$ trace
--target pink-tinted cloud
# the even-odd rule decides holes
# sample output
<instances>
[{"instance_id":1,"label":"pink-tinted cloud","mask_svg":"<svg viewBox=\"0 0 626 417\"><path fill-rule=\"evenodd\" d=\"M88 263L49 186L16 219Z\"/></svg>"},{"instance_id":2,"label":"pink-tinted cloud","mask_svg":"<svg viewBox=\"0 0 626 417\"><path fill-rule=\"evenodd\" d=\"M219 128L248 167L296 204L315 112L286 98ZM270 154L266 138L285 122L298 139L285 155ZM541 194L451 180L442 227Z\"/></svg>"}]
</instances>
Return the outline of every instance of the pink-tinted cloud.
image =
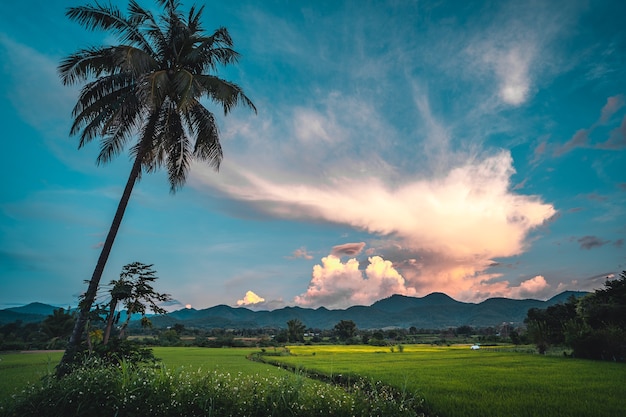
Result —
<instances>
[{"instance_id":1,"label":"pink-tinted cloud","mask_svg":"<svg viewBox=\"0 0 626 417\"><path fill-rule=\"evenodd\" d=\"M601 149L618 150L626 148L626 116L624 116L620 126L612 130L609 135L609 139L604 142L598 144L597 147Z\"/></svg>"},{"instance_id":2,"label":"pink-tinted cloud","mask_svg":"<svg viewBox=\"0 0 626 417\"><path fill-rule=\"evenodd\" d=\"M602 108L600 117L597 122L587 129L581 129L577 131L571 139L564 144L556 148L554 152L555 156L560 156L578 147L591 147L599 149L614 150L618 150L626 148L626 116L624 116L620 126L615 128L610 131L608 139L603 142L592 144L590 141L590 135L600 124L604 124L610 121L611 117L619 111L626 103L625 95L618 95L607 98L607 102Z\"/></svg>"},{"instance_id":3,"label":"pink-tinted cloud","mask_svg":"<svg viewBox=\"0 0 626 417\"><path fill-rule=\"evenodd\" d=\"M302 220L324 221L346 225L368 232L383 243L371 244L367 254L382 255L385 260L390 260L406 281L402 291L424 295L434 291L445 291L454 296L469 296L465 291L489 277L482 275L492 263L493 259L518 255L526 251L528 234L554 216L556 211L552 205L542 202L538 196L517 194L511 189L510 178L514 171L510 153L504 151L482 159L472 159L436 178L417 177L392 186L378 177L342 177L326 183L290 182L288 176L281 180L269 179L237 166L238 181L222 185L225 192L233 198L244 201L274 216ZM358 286L339 284L364 281L355 259L343 264L338 256L329 256L314 272L310 290L299 298L299 302L308 305L323 297L330 305L341 304L346 300L356 302L367 301L380 295L380 290L373 291L373 297L350 295ZM346 247L359 253L363 244L350 244ZM337 277L337 282L330 286L328 276ZM210 173L209 178L212 182L216 175ZM341 250L335 249L337 255L342 255Z\"/></svg>"},{"instance_id":4,"label":"pink-tinted cloud","mask_svg":"<svg viewBox=\"0 0 626 417\"><path fill-rule=\"evenodd\" d=\"M365 242L360 242L358 243L350 243L334 246L332 249L331 255L340 258L343 256L356 256L362 251L365 246Z\"/></svg>"},{"instance_id":5,"label":"pink-tinted cloud","mask_svg":"<svg viewBox=\"0 0 626 417\"><path fill-rule=\"evenodd\" d=\"M618 95L607 98L607 102L603 108L602 107L601 113L600 122L604 123L608 121L615 113L623 107L626 103L624 95Z\"/></svg>"},{"instance_id":6,"label":"pink-tinted cloud","mask_svg":"<svg viewBox=\"0 0 626 417\"><path fill-rule=\"evenodd\" d=\"M589 141L589 137L590 129L579 129L570 140L555 150L555 156L560 156L570 151L575 148L588 146Z\"/></svg>"},{"instance_id":7,"label":"pink-tinted cloud","mask_svg":"<svg viewBox=\"0 0 626 417\"><path fill-rule=\"evenodd\" d=\"M521 282L519 285L513 285L507 281L486 280L473 284L467 291L469 297L465 297L477 301L481 301L487 298L500 297L504 297L516 299L524 299L528 298L545 299L552 295L554 291L547 282L543 276L539 275Z\"/></svg>"},{"instance_id":8,"label":"pink-tinted cloud","mask_svg":"<svg viewBox=\"0 0 626 417\"><path fill-rule=\"evenodd\" d=\"M313 268L312 277L307 291L294 299L295 303L302 306L315 308L321 306L329 308L346 308L353 305L370 305L377 300L396 294L415 295L415 290L406 287L404 279L393 266L391 262L386 260L379 256L375 256L368 258L369 263L363 272L359 267L360 265L356 259L352 258L343 263L340 258L331 254L321 259L321 265L317 265Z\"/></svg>"}]
</instances>

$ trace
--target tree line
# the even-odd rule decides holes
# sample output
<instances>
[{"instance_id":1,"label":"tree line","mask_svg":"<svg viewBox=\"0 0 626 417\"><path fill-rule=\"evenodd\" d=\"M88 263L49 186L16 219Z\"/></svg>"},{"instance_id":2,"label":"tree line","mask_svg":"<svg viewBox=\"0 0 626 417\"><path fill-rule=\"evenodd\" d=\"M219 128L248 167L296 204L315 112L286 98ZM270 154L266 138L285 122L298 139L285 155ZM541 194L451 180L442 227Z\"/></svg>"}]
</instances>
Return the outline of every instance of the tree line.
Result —
<instances>
[{"instance_id":1,"label":"tree line","mask_svg":"<svg viewBox=\"0 0 626 417\"><path fill-rule=\"evenodd\" d=\"M611 280L607 279L605 283L605 287L578 299L572 297L564 303L551 306L544 309L530 309L525 320L528 334L540 353L544 353L552 346L561 346L571 349L571 354L576 357L582 358L619 361L624 361L626 357L626 271L622 271L619 278Z\"/></svg>"}]
</instances>

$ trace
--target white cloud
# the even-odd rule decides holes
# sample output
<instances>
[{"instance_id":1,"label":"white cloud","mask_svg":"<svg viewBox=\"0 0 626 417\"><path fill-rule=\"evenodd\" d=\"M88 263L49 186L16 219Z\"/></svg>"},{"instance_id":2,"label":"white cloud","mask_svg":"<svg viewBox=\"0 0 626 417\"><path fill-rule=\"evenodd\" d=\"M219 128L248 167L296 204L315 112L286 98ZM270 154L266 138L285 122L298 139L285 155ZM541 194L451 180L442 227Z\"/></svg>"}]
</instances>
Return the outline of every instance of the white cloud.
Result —
<instances>
[{"instance_id":1,"label":"white cloud","mask_svg":"<svg viewBox=\"0 0 626 417\"><path fill-rule=\"evenodd\" d=\"M525 102L529 94L530 84L529 66L532 60L533 55L531 51L522 51L518 48L514 48L504 53L499 55L494 63L496 72L500 81L500 87L499 94L502 100L506 103L517 106Z\"/></svg>"},{"instance_id":2,"label":"white cloud","mask_svg":"<svg viewBox=\"0 0 626 417\"><path fill-rule=\"evenodd\" d=\"M265 299L259 296L252 291L247 291L243 299L238 300L237 303L238 306L247 306L261 303L265 302Z\"/></svg>"},{"instance_id":3,"label":"white cloud","mask_svg":"<svg viewBox=\"0 0 626 417\"><path fill-rule=\"evenodd\" d=\"M465 289L461 293L463 298L469 301L481 301L487 298L498 297L504 297L516 299L524 299L528 298L541 299L546 299L554 293L552 288L543 276L539 275L523 281L516 286L506 280L498 281L496 277L485 277L482 280L473 282Z\"/></svg>"},{"instance_id":4,"label":"white cloud","mask_svg":"<svg viewBox=\"0 0 626 417\"><path fill-rule=\"evenodd\" d=\"M257 208L276 216L302 220L315 219L344 224L379 235L393 235L410 248L468 256L502 257L520 254L525 247L524 239L529 231L541 224L556 212L551 205L542 203L537 196L519 195L509 191L510 177L514 172L510 153L504 151L483 160L469 161L464 165L453 169L443 178L431 179L407 179L403 185L389 186L377 178L347 178L334 180L332 185L280 183L268 180L239 166L238 173L249 182L233 185L223 183L224 189L231 197L252 203L265 202ZM215 175L211 174L200 179L210 183Z\"/></svg>"},{"instance_id":5,"label":"white cloud","mask_svg":"<svg viewBox=\"0 0 626 417\"><path fill-rule=\"evenodd\" d=\"M314 266L311 281L306 292L296 297L293 301L298 305L315 308L321 306L329 308L346 308L353 305L369 305L378 300L395 294L414 295L416 291L406 287L404 279L393 266L391 262L379 256L368 257L369 263L364 272L359 269L360 264L358 260L352 258L344 263L337 256L330 255L321 259L323 264Z\"/></svg>"},{"instance_id":6,"label":"white cloud","mask_svg":"<svg viewBox=\"0 0 626 417\"><path fill-rule=\"evenodd\" d=\"M513 189L510 179L515 172L510 152L502 150L488 154L476 151L464 152L447 144L449 134L431 112L427 102L420 102L416 107L418 114L428 121L424 139L416 143L417 150L426 149L436 163L419 164L407 154L397 153L392 156L396 166L408 167L401 171L381 158L379 121L373 122L374 130L362 123L350 124L350 113L341 114L345 138L330 143L321 140L315 149L297 139L292 127L267 125L265 120L258 121L261 129L248 129L256 134L247 141L242 137L237 138L237 151L224 161L219 176L200 164L192 170L193 185L204 190L213 189L255 211L278 218L339 224L370 233L372 238L387 241L388 245L373 245L368 255L381 254L396 265L406 280L406 286L425 296L430 290L445 290L452 296L469 296L463 291L489 277L483 275L494 259L519 255L528 248L528 234L557 213L552 205L544 202L537 196L520 194ZM319 284L315 287L322 297L330 298L330 290L337 291L337 301L350 296L339 287ZM356 274L350 282L360 279L360 271L349 268L349 262L342 267L341 276ZM334 98L327 101L328 109L317 114L341 113ZM280 154L271 151L272 137L283 137ZM336 269L330 262L317 276L324 277ZM348 108L357 111L368 106L354 103ZM434 145L441 136L445 139L443 145ZM369 148L371 152L360 152L358 147ZM398 133L391 130L387 137L393 138Z\"/></svg>"}]
</instances>

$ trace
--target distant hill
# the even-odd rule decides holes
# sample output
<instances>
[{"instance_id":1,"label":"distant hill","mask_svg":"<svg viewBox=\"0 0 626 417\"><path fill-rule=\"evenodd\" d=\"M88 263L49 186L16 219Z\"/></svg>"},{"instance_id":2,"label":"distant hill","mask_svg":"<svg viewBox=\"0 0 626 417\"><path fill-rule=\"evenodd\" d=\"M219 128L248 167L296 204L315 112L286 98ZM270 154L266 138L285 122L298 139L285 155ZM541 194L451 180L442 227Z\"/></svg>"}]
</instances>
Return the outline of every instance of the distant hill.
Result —
<instances>
[{"instance_id":1,"label":"distant hill","mask_svg":"<svg viewBox=\"0 0 626 417\"><path fill-rule=\"evenodd\" d=\"M500 325L504 322L522 323L529 308L545 308L551 305L564 302L571 296L580 297L589 293L583 292L566 291L545 301L531 299L519 300L503 298L492 298L479 303L468 303L456 301L444 293L433 293L423 297L412 297L396 295L380 300L369 306L355 306L345 309L332 310L322 307L315 309L296 307L287 307L271 311L255 311L245 308L220 305L201 310L191 309L183 309L160 316L150 317L154 326L163 328L179 323L191 328L286 328L286 322L292 319L298 319L309 328L331 329L341 320L353 320L359 329L377 329L389 327L408 328L412 326L419 328L435 329L468 325L475 327L484 327ZM38 322L43 320L58 307L40 303L32 303L25 306L8 308L0 311L0 325L20 320L24 323ZM131 326L139 326L138 321L131 321Z\"/></svg>"},{"instance_id":2,"label":"distant hill","mask_svg":"<svg viewBox=\"0 0 626 417\"><path fill-rule=\"evenodd\" d=\"M0 310L0 324L12 323L19 320L25 323L32 323L42 321L49 315L53 314L54 310L60 308L41 303L35 302L24 306L7 308L7 309Z\"/></svg>"},{"instance_id":3,"label":"distant hill","mask_svg":"<svg viewBox=\"0 0 626 417\"><path fill-rule=\"evenodd\" d=\"M442 293L433 293L421 298L396 295L380 300L369 306L355 306L340 310L330 310L323 307L316 309L296 307L287 307L271 311L255 311L245 308L220 305L201 310L189 309L178 310L163 316L155 316L150 319L155 327L166 327L179 323L191 328L261 328L265 327L285 328L287 320L298 319L308 328L330 329L341 320L353 320L360 329L375 329L389 327L412 327L434 329L469 325L475 327L484 327L500 325L504 322L522 323L529 308L543 308L566 301L570 296L580 297L586 295L586 292L567 291L545 301L531 299L519 300L503 298L492 298L479 303L466 303L457 301Z\"/></svg>"}]
</instances>

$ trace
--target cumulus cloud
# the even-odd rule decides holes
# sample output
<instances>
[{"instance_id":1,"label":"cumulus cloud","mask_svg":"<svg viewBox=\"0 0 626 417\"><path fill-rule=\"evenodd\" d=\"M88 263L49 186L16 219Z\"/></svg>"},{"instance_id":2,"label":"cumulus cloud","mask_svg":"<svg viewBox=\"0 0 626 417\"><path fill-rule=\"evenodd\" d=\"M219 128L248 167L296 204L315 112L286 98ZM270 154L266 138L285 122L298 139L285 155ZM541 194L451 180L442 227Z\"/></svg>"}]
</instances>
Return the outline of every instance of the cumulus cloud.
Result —
<instances>
[{"instance_id":1,"label":"cumulus cloud","mask_svg":"<svg viewBox=\"0 0 626 417\"><path fill-rule=\"evenodd\" d=\"M523 281L517 285L513 285L508 281L486 280L474 283L468 291L469 298L473 301L481 301L487 298L500 297L504 297L516 299L524 299L528 298L545 299L549 297L553 291L551 287L543 276L539 275Z\"/></svg>"},{"instance_id":2,"label":"cumulus cloud","mask_svg":"<svg viewBox=\"0 0 626 417\"><path fill-rule=\"evenodd\" d=\"M247 306L262 303L266 300L265 299L259 296L252 291L247 291L243 299L238 300L237 303L238 306Z\"/></svg>"},{"instance_id":3,"label":"cumulus cloud","mask_svg":"<svg viewBox=\"0 0 626 417\"><path fill-rule=\"evenodd\" d=\"M369 305L378 300L394 294L413 295L417 294L414 289L406 287L404 278L400 274L393 266L391 262L379 256L369 257L367 266L363 272L360 268L360 263L354 257L344 262L339 258L331 254L321 259L321 265L317 265L313 268L312 277L307 291L294 299L295 303L302 306L315 308L321 306L329 308L346 308L353 305Z\"/></svg>"},{"instance_id":4,"label":"cumulus cloud","mask_svg":"<svg viewBox=\"0 0 626 417\"><path fill-rule=\"evenodd\" d=\"M510 152L502 151L494 155L481 159L475 158L449 170L447 175L437 178L407 178L404 183L391 185L376 177L348 177L334 180L327 184L278 182L249 171L243 166L236 167L238 178L246 180L226 185L225 191L233 198L247 202L257 209L278 217L343 224L368 232L389 242L387 246L380 244L379 253L402 269L406 281L400 289L406 293L413 290L423 295L433 290L445 291L452 296L468 297L468 291L475 283L491 278L481 274L492 264L493 259L518 255L526 251L528 234L556 214L553 205L542 202L538 196L517 194L511 190L510 178L514 171ZM352 252L359 253L364 245L355 243L336 247L333 253L314 271L311 290L297 300L304 305L313 304L315 299L322 297L332 305L340 305L346 299L356 302L372 300L358 292L353 298L350 294L356 286L330 285L327 276L349 277L340 279L337 283L351 283L363 281L356 259L341 264L338 256ZM401 247L400 257L386 256ZM215 181L212 174L199 178L203 181ZM378 297L381 291L374 291Z\"/></svg>"}]
</instances>

